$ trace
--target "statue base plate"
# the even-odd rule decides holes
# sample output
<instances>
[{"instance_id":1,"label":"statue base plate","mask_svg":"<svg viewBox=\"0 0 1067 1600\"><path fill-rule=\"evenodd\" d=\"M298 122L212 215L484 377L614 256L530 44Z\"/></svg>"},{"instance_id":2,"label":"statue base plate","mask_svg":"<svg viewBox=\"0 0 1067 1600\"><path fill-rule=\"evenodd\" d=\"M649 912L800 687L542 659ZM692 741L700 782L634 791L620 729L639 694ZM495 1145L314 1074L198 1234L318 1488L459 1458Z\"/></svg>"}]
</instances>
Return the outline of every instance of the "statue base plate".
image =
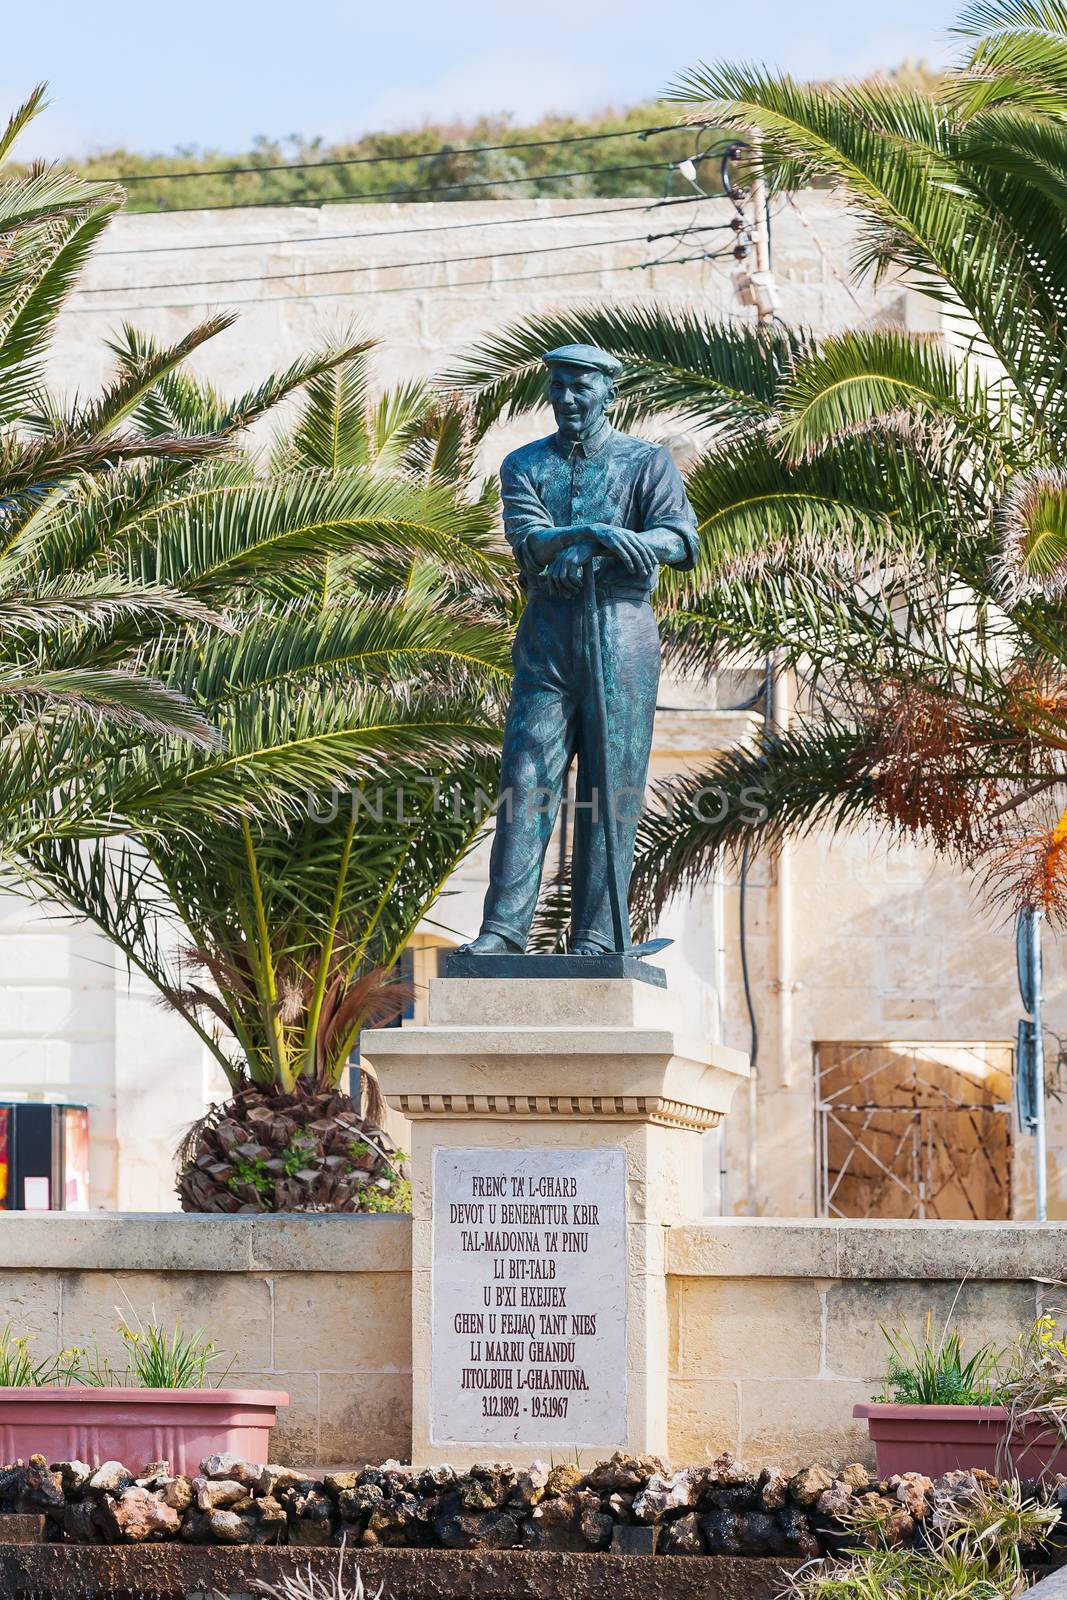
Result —
<instances>
[{"instance_id":1,"label":"statue base plate","mask_svg":"<svg viewBox=\"0 0 1067 1600\"><path fill-rule=\"evenodd\" d=\"M642 958L622 953L607 953L601 956L497 953L481 955L453 953L447 957L445 976L449 978L524 979L631 979L662 988L667 988L665 969L650 965Z\"/></svg>"}]
</instances>

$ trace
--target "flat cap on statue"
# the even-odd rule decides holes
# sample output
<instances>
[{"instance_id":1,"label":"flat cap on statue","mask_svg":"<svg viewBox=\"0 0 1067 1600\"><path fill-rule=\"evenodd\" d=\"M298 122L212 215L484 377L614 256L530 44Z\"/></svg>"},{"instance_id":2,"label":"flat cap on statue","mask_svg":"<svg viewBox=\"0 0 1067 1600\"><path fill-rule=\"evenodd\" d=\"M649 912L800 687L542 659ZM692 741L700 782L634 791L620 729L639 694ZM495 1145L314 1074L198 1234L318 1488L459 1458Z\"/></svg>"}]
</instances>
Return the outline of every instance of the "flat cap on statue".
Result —
<instances>
[{"instance_id":1,"label":"flat cap on statue","mask_svg":"<svg viewBox=\"0 0 1067 1600\"><path fill-rule=\"evenodd\" d=\"M613 378L619 376L623 369L622 363L609 353L589 344L571 343L557 348L545 353L542 358L545 366L566 365L591 370L599 371Z\"/></svg>"}]
</instances>

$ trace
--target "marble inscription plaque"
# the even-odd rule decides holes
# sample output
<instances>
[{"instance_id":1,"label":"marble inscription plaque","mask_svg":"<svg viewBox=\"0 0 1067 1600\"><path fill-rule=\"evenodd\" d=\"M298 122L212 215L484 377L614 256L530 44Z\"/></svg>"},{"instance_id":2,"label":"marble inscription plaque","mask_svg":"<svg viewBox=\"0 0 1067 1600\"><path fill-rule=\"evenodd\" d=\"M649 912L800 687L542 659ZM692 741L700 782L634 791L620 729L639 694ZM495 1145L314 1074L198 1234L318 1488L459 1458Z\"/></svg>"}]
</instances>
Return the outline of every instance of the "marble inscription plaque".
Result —
<instances>
[{"instance_id":1,"label":"marble inscription plaque","mask_svg":"<svg viewBox=\"0 0 1067 1600\"><path fill-rule=\"evenodd\" d=\"M626 1443L626 1301L625 1158L622 1150L490 1149L477 1147L434 1151L432 1296L433 1318L431 1438L436 1445L484 1443L496 1446L619 1447Z\"/></svg>"}]
</instances>

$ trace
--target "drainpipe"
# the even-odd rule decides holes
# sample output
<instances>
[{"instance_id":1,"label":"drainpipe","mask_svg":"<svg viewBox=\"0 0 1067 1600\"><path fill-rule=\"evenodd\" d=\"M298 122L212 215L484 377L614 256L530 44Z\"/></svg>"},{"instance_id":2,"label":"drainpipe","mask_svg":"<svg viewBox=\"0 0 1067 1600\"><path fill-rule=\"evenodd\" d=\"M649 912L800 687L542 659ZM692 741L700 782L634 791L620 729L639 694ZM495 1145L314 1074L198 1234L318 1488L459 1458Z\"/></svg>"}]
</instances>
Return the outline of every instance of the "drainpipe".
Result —
<instances>
[{"instance_id":1,"label":"drainpipe","mask_svg":"<svg viewBox=\"0 0 1067 1600\"><path fill-rule=\"evenodd\" d=\"M793 863L790 843L786 840L782 844L778 859L777 882L776 949L776 983L778 1003L779 1081L780 1087L790 1087L793 1079L792 1043L793 1039ZM784 734L789 729L793 687L789 672L780 672L775 678L774 709L775 733Z\"/></svg>"}]
</instances>

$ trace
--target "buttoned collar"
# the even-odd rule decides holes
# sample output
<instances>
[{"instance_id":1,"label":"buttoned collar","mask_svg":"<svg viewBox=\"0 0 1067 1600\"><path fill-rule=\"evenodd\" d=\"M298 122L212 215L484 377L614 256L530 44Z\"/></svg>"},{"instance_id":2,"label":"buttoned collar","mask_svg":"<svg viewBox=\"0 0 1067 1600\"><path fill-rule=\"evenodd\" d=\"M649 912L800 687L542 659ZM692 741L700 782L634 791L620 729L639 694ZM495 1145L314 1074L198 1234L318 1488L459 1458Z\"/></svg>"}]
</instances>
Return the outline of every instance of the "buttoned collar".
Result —
<instances>
[{"instance_id":1,"label":"buttoned collar","mask_svg":"<svg viewBox=\"0 0 1067 1600\"><path fill-rule=\"evenodd\" d=\"M595 457L615 433L608 419L604 417L596 431L587 438L573 441L566 438L558 430L554 437L555 448L567 459Z\"/></svg>"}]
</instances>

